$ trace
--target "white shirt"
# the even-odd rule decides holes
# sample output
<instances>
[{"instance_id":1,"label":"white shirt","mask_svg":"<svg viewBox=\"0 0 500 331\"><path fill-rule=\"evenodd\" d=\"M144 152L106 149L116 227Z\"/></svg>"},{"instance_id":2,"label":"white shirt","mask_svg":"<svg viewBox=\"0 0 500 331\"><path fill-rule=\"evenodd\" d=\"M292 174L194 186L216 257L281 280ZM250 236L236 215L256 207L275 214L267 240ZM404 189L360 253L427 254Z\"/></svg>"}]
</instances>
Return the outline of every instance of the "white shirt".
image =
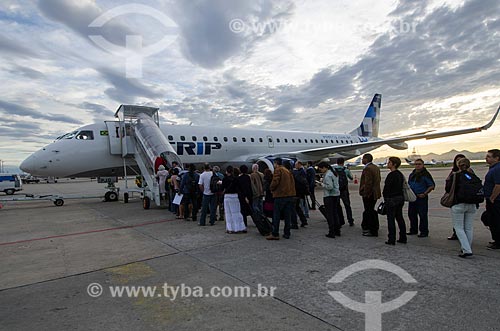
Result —
<instances>
[{"instance_id":1,"label":"white shirt","mask_svg":"<svg viewBox=\"0 0 500 331\"><path fill-rule=\"evenodd\" d=\"M213 194L210 189L210 181L213 174L213 172L211 171L204 171L200 176L199 183L197 184L202 185L203 185L204 190L203 193L205 195L213 195Z\"/></svg>"}]
</instances>

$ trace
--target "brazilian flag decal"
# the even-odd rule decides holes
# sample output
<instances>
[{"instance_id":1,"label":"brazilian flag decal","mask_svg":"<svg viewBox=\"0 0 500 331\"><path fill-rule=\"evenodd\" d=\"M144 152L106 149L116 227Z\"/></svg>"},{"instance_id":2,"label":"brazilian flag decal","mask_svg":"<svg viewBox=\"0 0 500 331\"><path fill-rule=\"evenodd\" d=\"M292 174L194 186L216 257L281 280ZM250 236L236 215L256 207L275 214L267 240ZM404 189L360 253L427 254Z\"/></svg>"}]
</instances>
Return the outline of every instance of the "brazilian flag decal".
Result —
<instances>
[{"instance_id":1,"label":"brazilian flag decal","mask_svg":"<svg viewBox=\"0 0 500 331\"><path fill-rule=\"evenodd\" d=\"M106 130L101 130L100 133L101 136L109 136L109 132Z\"/></svg>"}]
</instances>

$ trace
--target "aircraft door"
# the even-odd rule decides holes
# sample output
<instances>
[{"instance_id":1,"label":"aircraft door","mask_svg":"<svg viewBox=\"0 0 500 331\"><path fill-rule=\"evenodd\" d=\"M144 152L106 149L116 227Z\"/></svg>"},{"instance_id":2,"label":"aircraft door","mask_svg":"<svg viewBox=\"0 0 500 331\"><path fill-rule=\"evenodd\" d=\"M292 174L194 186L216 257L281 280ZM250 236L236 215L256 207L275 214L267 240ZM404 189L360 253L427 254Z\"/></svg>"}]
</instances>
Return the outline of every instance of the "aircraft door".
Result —
<instances>
[{"instance_id":1,"label":"aircraft door","mask_svg":"<svg viewBox=\"0 0 500 331\"><path fill-rule=\"evenodd\" d=\"M274 148L274 142L272 136L268 135L269 136L266 136L268 143L268 147L270 148Z\"/></svg>"},{"instance_id":2,"label":"aircraft door","mask_svg":"<svg viewBox=\"0 0 500 331\"><path fill-rule=\"evenodd\" d=\"M122 154L121 144L120 127L120 123L116 121L105 121L108 131L109 144L110 148L110 153L113 154Z\"/></svg>"}]
</instances>

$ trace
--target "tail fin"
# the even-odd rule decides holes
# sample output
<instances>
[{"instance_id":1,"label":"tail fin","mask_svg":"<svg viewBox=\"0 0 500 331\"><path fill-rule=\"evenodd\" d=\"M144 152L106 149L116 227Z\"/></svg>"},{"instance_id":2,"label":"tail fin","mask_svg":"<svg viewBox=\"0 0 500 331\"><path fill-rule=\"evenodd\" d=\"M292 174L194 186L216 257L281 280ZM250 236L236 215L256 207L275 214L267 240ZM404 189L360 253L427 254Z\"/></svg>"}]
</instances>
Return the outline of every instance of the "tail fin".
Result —
<instances>
[{"instance_id":1,"label":"tail fin","mask_svg":"<svg viewBox=\"0 0 500 331\"><path fill-rule=\"evenodd\" d=\"M358 128L349 133L352 135L355 135L365 137L378 137L379 129L379 120L381 104L381 98L382 98L381 94L375 94L369 106L362 122Z\"/></svg>"}]
</instances>

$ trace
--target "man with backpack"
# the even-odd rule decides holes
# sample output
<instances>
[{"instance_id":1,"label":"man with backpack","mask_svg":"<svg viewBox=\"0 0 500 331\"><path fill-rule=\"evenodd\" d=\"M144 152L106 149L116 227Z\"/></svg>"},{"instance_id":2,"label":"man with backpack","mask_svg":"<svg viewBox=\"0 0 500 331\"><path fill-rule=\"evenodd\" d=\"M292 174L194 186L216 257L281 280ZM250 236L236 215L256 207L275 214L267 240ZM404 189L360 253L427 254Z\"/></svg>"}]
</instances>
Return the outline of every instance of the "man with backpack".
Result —
<instances>
[{"instance_id":1,"label":"man with backpack","mask_svg":"<svg viewBox=\"0 0 500 331\"><path fill-rule=\"evenodd\" d=\"M345 159L341 157L337 159L337 164L334 169L338 176L339 180L340 195L340 199L343 203L346 211L346 215L350 226L354 226L354 220L352 214L348 184L349 180L353 180L352 174L348 168L344 166ZM339 210L339 216L342 215L341 219L343 219L343 214L341 206L339 201L338 212Z\"/></svg>"},{"instance_id":2,"label":"man with backpack","mask_svg":"<svg viewBox=\"0 0 500 331\"><path fill-rule=\"evenodd\" d=\"M184 204L184 217L186 220L189 213L189 205L192 204L192 220L196 222L197 220L197 201L199 189L198 185L200 176L195 171L196 169L194 164L190 164L188 168L188 172L183 175L180 186L180 190L183 195L182 203Z\"/></svg>"},{"instance_id":3,"label":"man with backpack","mask_svg":"<svg viewBox=\"0 0 500 331\"><path fill-rule=\"evenodd\" d=\"M304 201L305 196L309 194L309 189L305 171L301 162L297 161L295 164L295 169L293 169L293 175L295 183L295 189L296 193L295 202L295 212L292 211L291 226L292 229L298 229L297 215L300 219L302 228L308 225L307 219L301 206L301 201Z\"/></svg>"},{"instance_id":4,"label":"man with backpack","mask_svg":"<svg viewBox=\"0 0 500 331\"><path fill-rule=\"evenodd\" d=\"M217 183L220 179L215 173L211 171L209 164L205 164L204 168L204 172L199 176L199 180L198 184L200 189L203 193L201 213L199 223L200 226L205 226L206 222L206 216L209 209L210 212L210 224L211 226L215 224L216 216L216 211L215 209L216 205L215 194L214 194L217 187ZM216 182L214 187L213 182Z\"/></svg>"}]
</instances>

